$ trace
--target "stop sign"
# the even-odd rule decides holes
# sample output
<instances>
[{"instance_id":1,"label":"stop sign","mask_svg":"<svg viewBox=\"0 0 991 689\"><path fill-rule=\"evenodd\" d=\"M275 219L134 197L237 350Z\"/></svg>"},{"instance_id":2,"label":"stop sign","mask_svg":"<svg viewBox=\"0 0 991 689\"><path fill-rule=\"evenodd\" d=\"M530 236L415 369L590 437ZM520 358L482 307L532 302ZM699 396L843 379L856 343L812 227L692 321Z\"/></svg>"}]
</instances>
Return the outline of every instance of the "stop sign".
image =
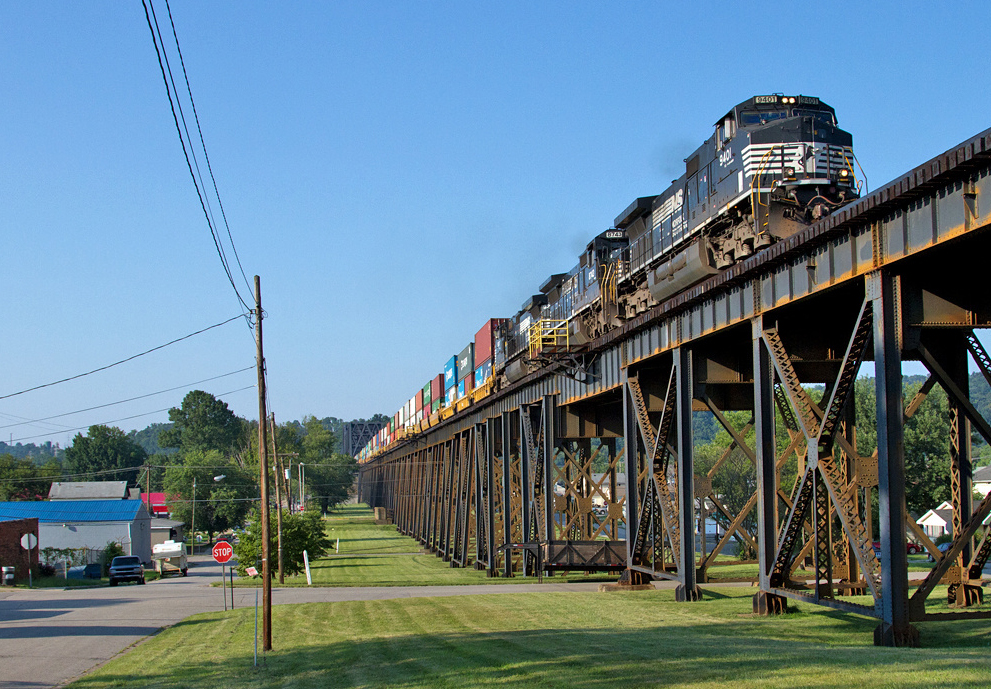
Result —
<instances>
[{"instance_id":1,"label":"stop sign","mask_svg":"<svg viewBox=\"0 0 991 689\"><path fill-rule=\"evenodd\" d=\"M223 564L228 562L232 558L234 553L231 545L224 541L219 541L212 547L212 555L217 562Z\"/></svg>"}]
</instances>

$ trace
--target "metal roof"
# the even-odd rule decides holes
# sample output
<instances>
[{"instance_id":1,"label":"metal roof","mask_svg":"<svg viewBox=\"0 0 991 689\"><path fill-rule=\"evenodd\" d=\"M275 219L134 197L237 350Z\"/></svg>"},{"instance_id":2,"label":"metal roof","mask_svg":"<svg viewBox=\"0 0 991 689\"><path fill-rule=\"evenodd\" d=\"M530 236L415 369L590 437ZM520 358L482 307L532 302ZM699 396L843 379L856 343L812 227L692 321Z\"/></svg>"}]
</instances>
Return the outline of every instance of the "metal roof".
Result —
<instances>
[{"instance_id":1,"label":"metal roof","mask_svg":"<svg viewBox=\"0 0 991 689\"><path fill-rule=\"evenodd\" d=\"M101 482L53 482L49 494L49 499L56 500L75 500L84 499L88 500L103 499L123 499L127 497L127 481L103 481Z\"/></svg>"},{"instance_id":2,"label":"metal roof","mask_svg":"<svg viewBox=\"0 0 991 689\"><path fill-rule=\"evenodd\" d=\"M11 519L38 518L40 523L119 522L129 522L141 517L148 518L142 502L138 500L121 500L80 500L46 501L0 502L0 520Z\"/></svg>"}]
</instances>

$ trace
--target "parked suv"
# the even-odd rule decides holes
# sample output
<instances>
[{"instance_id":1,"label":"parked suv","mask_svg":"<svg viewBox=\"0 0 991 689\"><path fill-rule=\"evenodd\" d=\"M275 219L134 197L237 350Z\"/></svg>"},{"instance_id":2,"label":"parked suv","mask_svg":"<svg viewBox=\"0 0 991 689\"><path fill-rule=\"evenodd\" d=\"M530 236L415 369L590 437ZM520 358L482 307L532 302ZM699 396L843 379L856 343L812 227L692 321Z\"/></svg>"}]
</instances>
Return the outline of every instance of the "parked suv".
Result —
<instances>
[{"instance_id":1,"label":"parked suv","mask_svg":"<svg viewBox=\"0 0 991 689\"><path fill-rule=\"evenodd\" d=\"M115 586L122 581L134 581L141 585L145 584L143 566L140 560L137 556L118 556L113 559L109 571L109 586Z\"/></svg>"}]
</instances>

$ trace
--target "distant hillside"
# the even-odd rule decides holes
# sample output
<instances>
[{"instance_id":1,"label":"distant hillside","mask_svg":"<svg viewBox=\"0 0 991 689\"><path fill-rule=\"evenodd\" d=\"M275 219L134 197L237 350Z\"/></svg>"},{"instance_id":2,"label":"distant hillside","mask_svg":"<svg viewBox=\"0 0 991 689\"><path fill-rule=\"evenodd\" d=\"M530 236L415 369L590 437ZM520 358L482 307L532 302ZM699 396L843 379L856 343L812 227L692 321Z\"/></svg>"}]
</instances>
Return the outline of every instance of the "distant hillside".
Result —
<instances>
[{"instance_id":1,"label":"distant hillside","mask_svg":"<svg viewBox=\"0 0 991 689\"><path fill-rule=\"evenodd\" d=\"M40 466L54 458L60 461L65 451L49 441L38 445L31 443L25 444L19 443L9 444L5 442L0 442L0 455L9 454L18 459L29 459L36 464Z\"/></svg>"},{"instance_id":2,"label":"distant hillside","mask_svg":"<svg viewBox=\"0 0 991 689\"><path fill-rule=\"evenodd\" d=\"M159 433L165 430L169 430L173 427L171 423L154 423L139 431L132 431L128 433L128 437L136 444L142 447L150 457L156 454L169 454L177 452L177 448L163 448L158 444Z\"/></svg>"}]
</instances>

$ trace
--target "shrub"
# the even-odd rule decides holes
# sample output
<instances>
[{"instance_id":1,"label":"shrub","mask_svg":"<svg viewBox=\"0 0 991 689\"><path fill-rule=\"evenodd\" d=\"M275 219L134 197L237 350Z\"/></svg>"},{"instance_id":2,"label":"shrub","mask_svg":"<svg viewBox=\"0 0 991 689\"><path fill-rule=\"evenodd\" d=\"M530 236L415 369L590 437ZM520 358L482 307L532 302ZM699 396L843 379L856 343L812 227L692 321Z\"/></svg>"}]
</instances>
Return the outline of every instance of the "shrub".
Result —
<instances>
[{"instance_id":1,"label":"shrub","mask_svg":"<svg viewBox=\"0 0 991 689\"><path fill-rule=\"evenodd\" d=\"M122 546L119 542L111 541L107 543L101 558L102 570L102 576L105 577L109 576L109 568L114 557L120 556L125 554Z\"/></svg>"},{"instance_id":2,"label":"shrub","mask_svg":"<svg viewBox=\"0 0 991 689\"><path fill-rule=\"evenodd\" d=\"M303 550L307 550L308 557L312 560L326 555L330 547L330 542L325 533L323 522L318 511L308 511L303 514L283 512L282 519L283 553L283 565L284 573L290 576L298 574L304 570ZM234 547L238 562L237 569L239 576L245 576L247 567L254 566L260 567L262 545L260 519L255 517L250 528L241 535L239 543ZM270 572L274 576L277 571L277 559L278 545L276 516L274 512L270 516L269 548L270 552Z\"/></svg>"}]
</instances>

